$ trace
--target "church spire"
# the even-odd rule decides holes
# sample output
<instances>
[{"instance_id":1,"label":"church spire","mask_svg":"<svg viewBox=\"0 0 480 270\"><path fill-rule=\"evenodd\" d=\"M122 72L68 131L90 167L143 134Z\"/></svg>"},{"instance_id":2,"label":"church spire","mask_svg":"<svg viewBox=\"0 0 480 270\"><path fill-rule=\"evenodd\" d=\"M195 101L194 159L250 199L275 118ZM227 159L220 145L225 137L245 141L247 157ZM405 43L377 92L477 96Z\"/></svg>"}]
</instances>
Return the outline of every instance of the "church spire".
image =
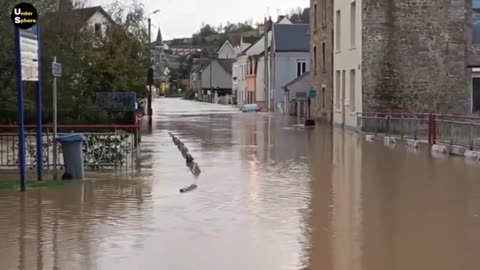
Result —
<instances>
[{"instance_id":1,"label":"church spire","mask_svg":"<svg viewBox=\"0 0 480 270\"><path fill-rule=\"evenodd\" d=\"M163 45L162 35L161 32L160 27L158 30L157 37L155 42L155 46L162 47Z\"/></svg>"}]
</instances>

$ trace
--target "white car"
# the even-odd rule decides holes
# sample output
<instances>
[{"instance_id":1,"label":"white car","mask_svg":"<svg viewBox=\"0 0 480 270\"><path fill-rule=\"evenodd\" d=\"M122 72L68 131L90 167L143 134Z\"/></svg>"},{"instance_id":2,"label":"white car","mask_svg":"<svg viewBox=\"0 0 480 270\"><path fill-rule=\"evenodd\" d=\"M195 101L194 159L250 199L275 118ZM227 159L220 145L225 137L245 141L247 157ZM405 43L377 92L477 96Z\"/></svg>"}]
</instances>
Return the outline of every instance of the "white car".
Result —
<instances>
[{"instance_id":1,"label":"white car","mask_svg":"<svg viewBox=\"0 0 480 270\"><path fill-rule=\"evenodd\" d=\"M257 104L245 104L239 109L243 112L260 112L261 110L258 106Z\"/></svg>"}]
</instances>

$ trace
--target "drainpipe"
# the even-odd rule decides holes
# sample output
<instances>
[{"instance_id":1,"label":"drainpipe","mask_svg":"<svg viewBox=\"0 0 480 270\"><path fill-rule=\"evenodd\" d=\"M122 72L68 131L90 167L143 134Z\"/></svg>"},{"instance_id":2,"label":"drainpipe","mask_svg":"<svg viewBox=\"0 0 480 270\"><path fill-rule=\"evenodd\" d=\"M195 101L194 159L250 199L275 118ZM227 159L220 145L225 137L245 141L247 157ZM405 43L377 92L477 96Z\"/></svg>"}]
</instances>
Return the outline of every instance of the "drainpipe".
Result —
<instances>
[{"instance_id":1,"label":"drainpipe","mask_svg":"<svg viewBox=\"0 0 480 270\"><path fill-rule=\"evenodd\" d=\"M276 75L275 77L276 72L275 67L275 52L276 48L274 31L274 26L275 28L270 16L269 21L269 25L271 26L272 38L271 43L270 72L270 84L271 98L270 103L272 108L272 112L275 111L275 87L276 89L275 80Z\"/></svg>"},{"instance_id":2,"label":"drainpipe","mask_svg":"<svg viewBox=\"0 0 480 270\"><path fill-rule=\"evenodd\" d=\"M264 78L265 94L264 101L267 111L270 111L270 93L268 85L269 84L268 75L268 38L269 26L266 17L264 19Z\"/></svg>"}]
</instances>

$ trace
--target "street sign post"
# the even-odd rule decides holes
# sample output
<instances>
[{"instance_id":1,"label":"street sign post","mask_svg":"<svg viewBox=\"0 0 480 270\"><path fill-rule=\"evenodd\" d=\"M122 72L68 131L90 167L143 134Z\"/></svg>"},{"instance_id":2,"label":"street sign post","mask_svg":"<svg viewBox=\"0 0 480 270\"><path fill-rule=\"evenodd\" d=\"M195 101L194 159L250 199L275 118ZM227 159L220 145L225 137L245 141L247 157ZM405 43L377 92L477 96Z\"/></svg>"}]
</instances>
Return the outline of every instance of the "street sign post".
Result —
<instances>
[{"instance_id":1,"label":"street sign post","mask_svg":"<svg viewBox=\"0 0 480 270\"><path fill-rule=\"evenodd\" d=\"M20 182L20 191L26 191L26 180L25 169L26 165L25 156L25 142L24 119L24 104L23 81L35 81L36 115L36 152L37 174L37 179L42 181L43 161L42 124L41 91L40 71L39 36L39 29L36 25L28 29L21 29L14 27L15 37L16 68L17 86L17 95L18 147L18 158Z\"/></svg>"},{"instance_id":2,"label":"street sign post","mask_svg":"<svg viewBox=\"0 0 480 270\"><path fill-rule=\"evenodd\" d=\"M56 62L56 57L54 57L54 61L52 63L52 75L54 76L54 80L56 77L61 77L62 75L62 66L61 64Z\"/></svg>"},{"instance_id":3,"label":"street sign post","mask_svg":"<svg viewBox=\"0 0 480 270\"><path fill-rule=\"evenodd\" d=\"M57 81L57 77L61 77L62 73L62 68L61 64L57 62L56 56L55 56L52 63L52 75L54 76L53 81L53 137L54 138L53 143L53 176L54 180L58 180L57 165L57 140L56 142L57 134Z\"/></svg>"}]
</instances>

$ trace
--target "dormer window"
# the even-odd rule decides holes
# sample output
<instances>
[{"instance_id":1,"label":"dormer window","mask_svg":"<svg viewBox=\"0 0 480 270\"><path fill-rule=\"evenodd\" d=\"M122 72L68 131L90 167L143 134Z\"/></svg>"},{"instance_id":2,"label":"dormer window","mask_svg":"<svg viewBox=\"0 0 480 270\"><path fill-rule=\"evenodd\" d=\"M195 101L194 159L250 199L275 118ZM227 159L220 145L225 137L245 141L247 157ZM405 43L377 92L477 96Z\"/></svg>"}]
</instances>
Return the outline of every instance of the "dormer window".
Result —
<instances>
[{"instance_id":1,"label":"dormer window","mask_svg":"<svg viewBox=\"0 0 480 270\"><path fill-rule=\"evenodd\" d=\"M95 35L101 35L102 33L102 25L97 23L95 23L94 26Z\"/></svg>"}]
</instances>

